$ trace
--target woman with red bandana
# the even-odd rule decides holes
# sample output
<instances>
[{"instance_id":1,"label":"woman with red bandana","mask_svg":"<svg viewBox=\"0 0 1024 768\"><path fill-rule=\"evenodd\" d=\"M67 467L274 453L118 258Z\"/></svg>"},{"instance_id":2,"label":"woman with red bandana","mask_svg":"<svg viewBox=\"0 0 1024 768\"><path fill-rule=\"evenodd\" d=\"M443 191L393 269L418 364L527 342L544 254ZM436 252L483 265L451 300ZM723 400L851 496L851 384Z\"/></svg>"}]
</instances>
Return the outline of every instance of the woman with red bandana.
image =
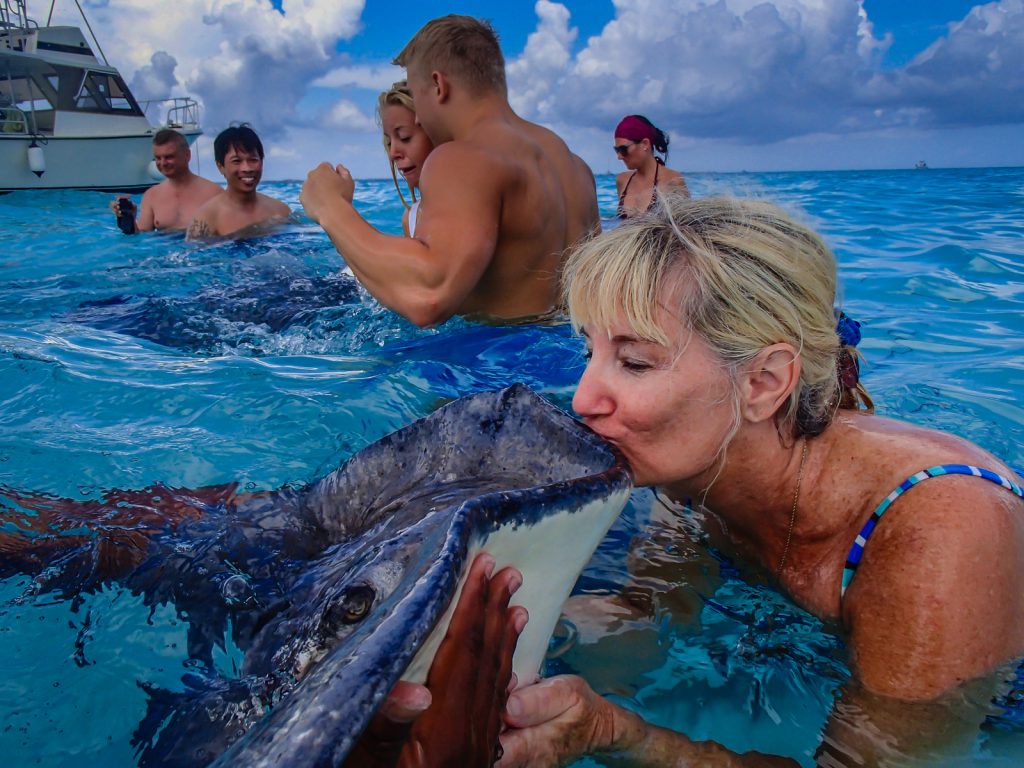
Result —
<instances>
[{"instance_id":1,"label":"woman with red bandana","mask_svg":"<svg viewBox=\"0 0 1024 768\"><path fill-rule=\"evenodd\" d=\"M618 216L624 219L646 213L655 203L655 189L663 191L671 188L689 195L686 183L681 173L666 167L669 139L666 134L641 115L628 115L616 126L614 150L628 170L617 175L616 182L618 197ZM662 157L657 157L656 152L661 153Z\"/></svg>"}]
</instances>

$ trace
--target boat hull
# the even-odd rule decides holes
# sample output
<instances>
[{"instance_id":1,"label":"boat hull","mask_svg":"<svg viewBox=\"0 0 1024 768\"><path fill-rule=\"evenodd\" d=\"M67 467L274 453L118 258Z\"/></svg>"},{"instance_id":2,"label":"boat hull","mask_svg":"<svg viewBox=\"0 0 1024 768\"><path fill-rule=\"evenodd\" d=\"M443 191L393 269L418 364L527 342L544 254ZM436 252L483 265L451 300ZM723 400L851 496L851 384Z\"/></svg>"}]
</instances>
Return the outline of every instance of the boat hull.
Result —
<instances>
[{"instance_id":1,"label":"boat hull","mask_svg":"<svg viewBox=\"0 0 1024 768\"><path fill-rule=\"evenodd\" d=\"M91 136L66 137L48 136L34 141L41 148L46 170L39 176L30 168L29 151L34 138L27 135L7 135L0 133L0 193L25 190L49 190L70 189L115 192L141 192L161 181L162 177L151 172L153 132L105 137ZM183 131L190 143L199 135L199 131Z\"/></svg>"}]
</instances>

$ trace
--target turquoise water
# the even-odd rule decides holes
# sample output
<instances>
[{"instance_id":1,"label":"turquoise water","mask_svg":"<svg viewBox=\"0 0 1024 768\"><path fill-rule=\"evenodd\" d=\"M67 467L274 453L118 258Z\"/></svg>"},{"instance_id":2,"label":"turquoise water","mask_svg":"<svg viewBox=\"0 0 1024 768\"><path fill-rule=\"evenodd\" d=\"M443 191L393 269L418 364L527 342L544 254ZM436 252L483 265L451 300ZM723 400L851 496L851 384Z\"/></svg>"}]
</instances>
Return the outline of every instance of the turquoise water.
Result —
<instances>
[{"instance_id":1,"label":"turquoise water","mask_svg":"<svg viewBox=\"0 0 1024 768\"><path fill-rule=\"evenodd\" d=\"M259 240L197 247L173 236L121 237L101 193L13 193L0 200L0 486L90 500L113 488L141 488L156 482L188 488L236 480L252 490L308 481L329 471L365 444L429 412L445 399L522 380L567 409L582 365L581 345L565 326L492 328L457 321L423 332L379 307L339 267L341 261L318 227L306 222ZM688 179L694 194L733 193L774 199L820 230L839 255L845 309L864 324L865 379L882 413L962 434L1018 466L1024 466L1024 410L1018 401L1024 379L1024 168L874 172L694 175ZM551 668L581 670L600 689L661 723L741 749L756 748L809 761L836 691L847 677L844 650L834 634L708 549L692 521L661 516L648 491L639 491L579 583L583 594L604 594L627 581L627 564L653 594L652 618L628 623L613 638L575 646ZM113 588L73 601L32 593L26 579L0 581L0 752L11 765L125 766L134 764L131 735L145 711L144 681L177 691L188 668L184 624L169 606L150 611L139 599ZM1024 759L1024 734L983 731L965 756L932 764L1019 765ZM370 221L383 230L400 233L400 208L390 181L359 184L357 203ZM264 184L264 190L298 208L299 183ZM599 178L602 213L614 210L614 179ZM229 646L216 661L225 672L238 668L238 654Z\"/></svg>"}]
</instances>

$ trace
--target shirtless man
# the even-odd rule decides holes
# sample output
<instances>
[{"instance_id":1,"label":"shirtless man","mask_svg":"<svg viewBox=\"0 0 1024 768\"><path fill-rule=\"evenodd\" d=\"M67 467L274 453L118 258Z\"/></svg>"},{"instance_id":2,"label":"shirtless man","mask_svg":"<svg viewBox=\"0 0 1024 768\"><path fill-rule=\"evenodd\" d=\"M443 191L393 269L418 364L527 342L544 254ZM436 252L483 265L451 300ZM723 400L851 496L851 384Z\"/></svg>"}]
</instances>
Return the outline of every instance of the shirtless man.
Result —
<instances>
[{"instance_id":1,"label":"shirtless man","mask_svg":"<svg viewBox=\"0 0 1024 768\"><path fill-rule=\"evenodd\" d=\"M135 220L135 231L170 230L184 230L192 220L197 210L206 202L221 192L219 185L195 174L189 168L191 153L187 139L180 133L171 129L161 129L153 137L152 150L157 169L165 176L165 180L147 190L142 196L141 209ZM111 201L111 208L118 216L120 200L127 200L130 212L136 216L136 207L130 198L122 197Z\"/></svg>"},{"instance_id":2,"label":"shirtless man","mask_svg":"<svg viewBox=\"0 0 1024 768\"><path fill-rule=\"evenodd\" d=\"M323 227L358 279L383 304L421 327L438 324L457 314L476 314L508 319L541 315L555 307L558 293L557 275L566 248L599 227L594 177L586 165L555 133L517 117L508 103L503 57L492 27L471 17L450 15L427 23L394 60L406 68L417 117L435 146L422 167L420 185L422 197L414 238L386 235L375 230L351 206L355 182L346 168L323 163L309 174L300 197L307 214Z\"/></svg>"},{"instance_id":3,"label":"shirtless man","mask_svg":"<svg viewBox=\"0 0 1024 768\"><path fill-rule=\"evenodd\" d=\"M200 208L188 228L187 240L241 234L243 230L262 229L270 225L286 221L292 212L285 203L256 191L262 175L264 152L261 141L253 129L245 124L230 127L219 133L214 142L214 153L217 166L227 183L227 188Z\"/></svg>"}]
</instances>

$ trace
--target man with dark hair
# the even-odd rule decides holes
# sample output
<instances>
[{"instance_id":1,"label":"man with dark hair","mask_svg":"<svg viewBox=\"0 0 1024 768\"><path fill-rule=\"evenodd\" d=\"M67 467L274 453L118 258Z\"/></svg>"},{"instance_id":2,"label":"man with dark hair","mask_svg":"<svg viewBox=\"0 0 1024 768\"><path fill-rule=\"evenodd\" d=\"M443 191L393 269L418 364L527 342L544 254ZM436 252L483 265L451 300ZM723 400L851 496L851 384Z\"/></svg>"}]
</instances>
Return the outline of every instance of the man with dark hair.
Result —
<instances>
[{"instance_id":1,"label":"man with dark hair","mask_svg":"<svg viewBox=\"0 0 1024 768\"><path fill-rule=\"evenodd\" d=\"M188 228L187 239L191 239L241 234L243 230L266 226L286 221L292 212L285 203L257 192L257 188L262 176L264 152L260 139L251 127L244 123L224 130L214 139L214 153L217 166L227 183L227 188L200 208Z\"/></svg>"},{"instance_id":2,"label":"man with dark hair","mask_svg":"<svg viewBox=\"0 0 1024 768\"><path fill-rule=\"evenodd\" d=\"M588 167L553 132L517 117L508 102L503 59L497 37L490 25L475 18L451 15L430 22L413 37L394 62L406 68L417 117L435 146L423 165L420 178L421 201L414 239L381 234L366 222L351 205L355 185L346 167L323 163L309 174L300 197L308 215L322 225L354 274L380 302L420 326L436 325L456 314L512 319L541 315L554 309L558 295L558 273L566 248L599 227L594 178Z\"/></svg>"},{"instance_id":3,"label":"man with dark hair","mask_svg":"<svg viewBox=\"0 0 1024 768\"><path fill-rule=\"evenodd\" d=\"M147 190L142 196L141 211L137 213L135 204L127 197L121 197L111 201L111 207L116 215L121 215L121 200L126 200L127 213L135 219L135 231L167 230L183 230L189 225L198 209L206 202L221 192L219 185L192 172L189 167L191 152L186 137L173 129L161 129L153 136L152 150L157 169L164 175L165 180Z\"/></svg>"}]
</instances>

